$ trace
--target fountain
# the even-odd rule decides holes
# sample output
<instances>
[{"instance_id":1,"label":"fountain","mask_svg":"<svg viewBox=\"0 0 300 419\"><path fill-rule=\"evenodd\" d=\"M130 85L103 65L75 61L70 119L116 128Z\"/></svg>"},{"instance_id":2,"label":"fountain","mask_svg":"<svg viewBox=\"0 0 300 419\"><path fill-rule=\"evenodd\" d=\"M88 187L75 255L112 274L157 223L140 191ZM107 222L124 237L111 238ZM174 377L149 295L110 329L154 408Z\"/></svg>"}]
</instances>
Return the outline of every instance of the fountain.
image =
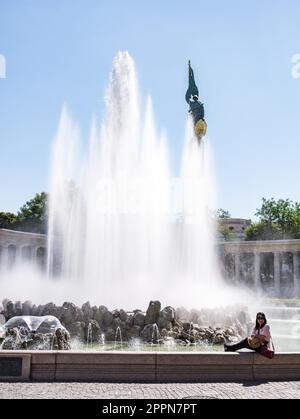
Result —
<instances>
[{"instance_id":1,"label":"fountain","mask_svg":"<svg viewBox=\"0 0 300 419\"><path fill-rule=\"evenodd\" d=\"M118 326L116 329L116 331L114 343L114 347L117 348L119 346L120 346L121 350L123 346L122 336L122 332L120 327ZM118 341L119 343L119 345L118 345Z\"/></svg>"},{"instance_id":2,"label":"fountain","mask_svg":"<svg viewBox=\"0 0 300 419\"><path fill-rule=\"evenodd\" d=\"M56 317L52 316L13 316L1 327L4 332L2 339L1 349L12 349L16 350L25 349L54 349L63 350L70 349L69 341L70 337L68 331L64 328Z\"/></svg>"},{"instance_id":3,"label":"fountain","mask_svg":"<svg viewBox=\"0 0 300 419\"><path fill-rule=\"evenodd\" d=\"M249 294L225 285L219 271L215 249L215 187L211 144L196 127L199 121L195 113L187 119L179 176L172 175L168 138L156 128L151 96L147 98L145 107L140 97L134 61L127 52L119 52L115 57L105 98L106 108L101 127L93 120L88 144L81 144L79 129L66 107L62 110L58 130L52 147L49 187L49 221L47 241L47 274L42 273L23 260L15 270L8 271L1 263L1 293L12 298L27 298L40 303L61 298L80 304L86 300L111 307L122 307L127 310L146 305L150 299L160 299L173 305L157 312L157 317L148 322L141 310L131 317L125 313L116 315L104 306L97 308L89 306L80 312L72 303L65 302L60 308L47 305L47 313L57 312L64 324L71 328L71 333L86 338L87 346L99 341L104 348L104 332L109 342L122 342L122 335L128 340L145 336L145 341L159 341L158 333L176 340L181 335L192 344L200 335L203 341L221 343L223 337L218 335L215 325L199 323L181 316L188 324L187 328L176 325L172 307L214 307L217 314L220 306L219 321L227 322L223 326L233 327L232 336L245 333L246 322L227 320L228 304L249 302ZM197 99L188 101L192 112L200 103ZM27 311L40 315L38 307L26 307ZM23 281L24 276L31 279ZM294 330L298 323L293 323ZM200 120L204 121L204 113Z\"/></svg>"},{"instance_id":4,"label":"fountain","mask_svg":"<svg viewBox=\"0 0 300 419\"><path fill-rule=\"evenodd\" d=\"M102 347L103 349L105 345L105 334L103 333L101 333L99 342Z\"/></svg>"},{"instance_id":5,"label":"fountain","mask_svg":"<svg viewBox=\"0 0 300 419\"><path fill-rule=\"evenodd\" d=\"M157 133L151 100L148 96L144 117L141 113L136 73L132 58L126 53L117 53L106 94L106 115L99 131L93 121L89 143L84 157L80 158L78 128L65 107L62 112L59 127L53 147L50 180L48 251L48 277L58 279L65 285L70 284L71 299L76 301L79 295L88 297L99 295L104 304L127 307L130 294L130 305L147 303L143 300L159 295L173 304L182 303L199 304L199 300L207 299L203 292L218 285L219 277L214 251L214 219L209 211L213 206L214 187L212 181L209 144L202 141L200 147L195 140L192 119L188 119L180 177L172 177L169 162L168 142L165 135ZM209 285L206 278L210 278Z\"/></svg>"},{"instance_id":6,"label":"fountain","mask_svg":"<svg viewBox=\"0 0 300 419\"><path fill-rule=\"evenodd\" d=\"M152 326L152 333L151 340L151 344L155 344L159 343L160 336L158 327L156 323L155 322Z\"/></svg>"},{"instance_id":7,"label":"fountain","mask_svg":"<svg viewBox=\"0 0 300 419\"><path fill-rule=\"evenodd\" d=\"M87 341L86 339L87 346L91 345L93 340L92 331L92 325L90 321L87 328Z\"/></svg>"}]
</instances>

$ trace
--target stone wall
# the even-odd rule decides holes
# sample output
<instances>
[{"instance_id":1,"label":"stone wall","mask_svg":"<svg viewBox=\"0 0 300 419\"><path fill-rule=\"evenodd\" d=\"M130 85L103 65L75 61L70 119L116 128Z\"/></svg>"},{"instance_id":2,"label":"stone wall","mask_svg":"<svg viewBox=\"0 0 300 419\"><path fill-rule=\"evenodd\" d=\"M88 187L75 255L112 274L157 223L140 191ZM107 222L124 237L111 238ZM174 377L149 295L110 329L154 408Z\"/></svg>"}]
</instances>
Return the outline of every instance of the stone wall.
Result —
<instances>
[{"instance_id":1,"label":"stone wall","mask_svg":"<svg viewBox=\"0 0 300 419\"><path fill-rule=\"evenodd\" d=\"M205 381L220 382L262 380L300 380L300 353L279 353L272 359L265 358L258 354L252 352L242 353L215 353L209 352L199 353L141 352L66 352L44 351L22 352L0 351L0 365L2 365L0 380L19 381L25 380L40 381L60 381L139 382L201 382ZM20 365L19 371L15 368Z\"/></svg>"}]
</instances>

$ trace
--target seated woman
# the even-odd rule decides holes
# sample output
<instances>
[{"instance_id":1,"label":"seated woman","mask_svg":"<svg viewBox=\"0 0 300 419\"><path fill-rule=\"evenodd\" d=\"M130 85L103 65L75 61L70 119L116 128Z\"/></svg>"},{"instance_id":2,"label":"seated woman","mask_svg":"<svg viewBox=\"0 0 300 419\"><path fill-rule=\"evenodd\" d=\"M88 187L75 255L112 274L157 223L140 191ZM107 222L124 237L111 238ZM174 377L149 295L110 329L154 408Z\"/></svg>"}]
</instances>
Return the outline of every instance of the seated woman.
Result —
<instances>
[{"instance_id":1,"label":"seated woman","mask_svg":"<svg viewBox=\"0 0 300 419\"><path fill-rule=\"evenodd\" d=\"M224 344L224 350L227 352L233 352L245 348L253 350L259 352L262 346L267 346L271 339L270 328L268 324L267 325L267 320L265 314L259 311L256 316L256 322L255 326L252 331L251 337L246 338L239 342L235 344L231 345Z\"/></svg>"}]
</instances>

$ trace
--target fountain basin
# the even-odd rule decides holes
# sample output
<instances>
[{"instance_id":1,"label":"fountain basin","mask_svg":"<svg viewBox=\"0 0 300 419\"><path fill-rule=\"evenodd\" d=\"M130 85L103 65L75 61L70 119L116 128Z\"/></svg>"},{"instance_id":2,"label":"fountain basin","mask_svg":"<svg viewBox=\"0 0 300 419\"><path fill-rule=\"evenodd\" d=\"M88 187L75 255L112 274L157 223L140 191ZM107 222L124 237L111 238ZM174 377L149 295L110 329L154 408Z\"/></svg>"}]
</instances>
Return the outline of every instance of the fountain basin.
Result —
<instances>
[{"instance_id":1,"label":"fountain basin","mask_svg":"<svg viewBox=\"0 0 300 419\"><path fill-rule=\"evenodd\" d=\"M279 353L271 360L253 352L229 353L207 352L178 352L174 353L168 352L127 352L123 351L105 352L65 351L0 351L1 380L10 380L19 381L23 380L40 381L88 381L111 382L200 382L205 381L218 382L222 381L265 380L300 380L300 353Z\"/></svg>"}]
</instances>

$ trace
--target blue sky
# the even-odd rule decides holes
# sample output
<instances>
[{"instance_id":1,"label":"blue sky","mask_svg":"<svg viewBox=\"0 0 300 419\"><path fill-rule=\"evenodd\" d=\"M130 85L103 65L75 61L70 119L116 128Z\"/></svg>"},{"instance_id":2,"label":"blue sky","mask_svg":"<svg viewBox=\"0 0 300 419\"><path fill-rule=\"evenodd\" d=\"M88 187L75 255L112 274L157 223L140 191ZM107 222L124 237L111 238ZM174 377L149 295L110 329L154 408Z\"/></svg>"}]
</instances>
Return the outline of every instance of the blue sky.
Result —
<instances>
[{"instance_id":1,"label":"blue sky","mask_svg":"<svg viewBox=\"0 0 300 419\"><path fill-rule=\"evenodd\" d=\"M142 94L151 93L158 125L167 130L172 153L173 170L176 174L182 146L187 110L184 98L187 82L187 60L191 58L202 99L205 104L210 137L213 144L219 189L219 205L237 217L252 217L263 197L287 198L300 201L299 186L300 167L299 162L300 80L292 77L292 56L300 52L300 2L293 0L229 0L191 1L161 0L142 1L126 0L103 1L99 0L0 0L0 53L6 57L6 79L0 79L0 211L15 211L37 192L47 189L49 152L63 103L67 104L81 127L83 137L87 137L93 113L100 119L103 111L103 95L114 55L119 50L128 50L135 60Z\"/></svg>"}]
</instances>

